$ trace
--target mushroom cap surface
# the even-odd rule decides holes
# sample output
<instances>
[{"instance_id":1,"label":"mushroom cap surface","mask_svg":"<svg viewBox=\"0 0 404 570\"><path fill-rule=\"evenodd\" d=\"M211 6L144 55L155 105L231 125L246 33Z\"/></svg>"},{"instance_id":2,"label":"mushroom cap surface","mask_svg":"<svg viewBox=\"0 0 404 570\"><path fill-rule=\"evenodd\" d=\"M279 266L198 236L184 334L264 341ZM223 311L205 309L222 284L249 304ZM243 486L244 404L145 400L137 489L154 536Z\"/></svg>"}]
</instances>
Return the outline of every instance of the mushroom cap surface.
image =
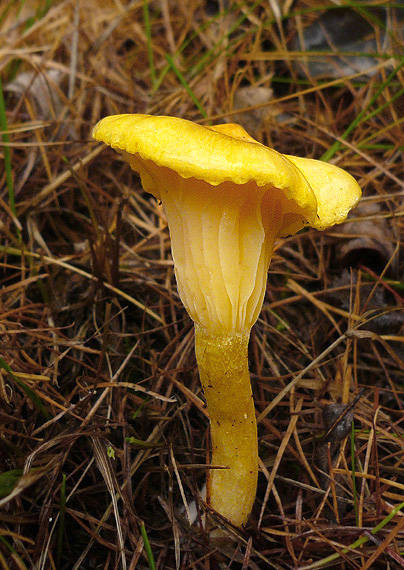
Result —
<instances>
[{"instance_id":1,"label":"mushroom cap surface","mask_svg":"<svg viewBox=\"0 0 404 570\"><path fill-rule=\"evenodd\" d=\"M356 180L345 171L328 163L310 159L284 155L255 141L240 125L226 124L211 127L200 125L184 119L168 116L155 116L140 114L126 114L106 117L95 126L92 138L102 141L124 155L127 160L129 154L143 161L151 161L156 166L169 168L185 179L193 178L205 181L213 187L226 182L242 185L252 181L259 187L271 187L281 191L286 199L292 201L301 214L301 221L291 223L285 217L285 225L279 231L279 235L291 234L308 224L320 230L343 221L352 207L360 200L361 192ZM159 184L149 184L147 189L160 199ZM135 170L139 170L134 162L130 161Z\"/></svg>"}]
</instances>

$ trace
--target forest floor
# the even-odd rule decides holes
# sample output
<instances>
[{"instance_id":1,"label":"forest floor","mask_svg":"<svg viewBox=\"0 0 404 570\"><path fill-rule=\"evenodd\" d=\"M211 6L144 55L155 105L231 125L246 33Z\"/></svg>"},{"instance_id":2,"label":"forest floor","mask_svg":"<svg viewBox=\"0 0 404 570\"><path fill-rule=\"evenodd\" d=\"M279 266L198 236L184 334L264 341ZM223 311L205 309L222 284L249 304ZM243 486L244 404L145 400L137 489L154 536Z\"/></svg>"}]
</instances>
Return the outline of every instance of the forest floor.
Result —
<instances>
[{"instance_id":1,"label":"forest floor","mask_svg":"<svg viewBox=\"0 0 404 570\"><path fill-rule=\"evenodd\" d=\"M222 1L128 0L3 0L0 7L0 567L5 570L220 569L394 569L404 567L404 272L401 250L404 185L404 69L403 4L399 2L295 0ZM199 495L209 463L209 425L195 359L193 326L177 294L167 226L160 204L142 189L139 178L117 153L90 138L93 126L104 116L125 113L172 115L207 125L238 121L255 139L283 153L326 160L347 170L359 181L364 197L347 222L323 232L309 229L276 242L264 305L250 338L249 363L258 424L260 468L256 500L246 528L236 529L210 510ZM213 538L208 529L216 525L223 529L221 541ZM190 526L186 509L196 506L196 521Z\"/></svg>"}]
</instances>

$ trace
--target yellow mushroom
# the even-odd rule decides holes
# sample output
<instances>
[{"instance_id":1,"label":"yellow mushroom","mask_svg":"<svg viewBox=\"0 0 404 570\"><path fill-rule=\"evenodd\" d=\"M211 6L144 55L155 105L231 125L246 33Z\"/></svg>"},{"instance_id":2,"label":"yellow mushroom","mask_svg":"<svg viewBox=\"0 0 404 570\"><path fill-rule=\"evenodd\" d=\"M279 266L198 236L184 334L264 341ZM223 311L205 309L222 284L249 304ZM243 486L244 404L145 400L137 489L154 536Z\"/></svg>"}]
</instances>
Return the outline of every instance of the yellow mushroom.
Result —
<instances>
[{"instance_id":1,"label":"yellow mushroom","mask_svg":"<svg viewBox=\"0 0 404 570\"><path fill-rule=\"evenodd\" d=\"M178 289L185 307L195 324L195 345L200 377L207 403L210 420L212 452L211 463L224 469L211 469L208 479L208 495L211 507L237 526L245 525L255 499L258 469L257 434L254 405L250 383L247 354L250 331L260 312L266 288L267 273L276 238L294 233L307 224L320 230L343 221L360 199L360 189L354 178L339 168L320 161L283 155L255 141L239 125L229 124L207 127L180 118L140 115L107 116L97 124L92 136L117 150L140 175L144 189L162 201L170 232L172 252Z\"/></svg>"}]
</instances>

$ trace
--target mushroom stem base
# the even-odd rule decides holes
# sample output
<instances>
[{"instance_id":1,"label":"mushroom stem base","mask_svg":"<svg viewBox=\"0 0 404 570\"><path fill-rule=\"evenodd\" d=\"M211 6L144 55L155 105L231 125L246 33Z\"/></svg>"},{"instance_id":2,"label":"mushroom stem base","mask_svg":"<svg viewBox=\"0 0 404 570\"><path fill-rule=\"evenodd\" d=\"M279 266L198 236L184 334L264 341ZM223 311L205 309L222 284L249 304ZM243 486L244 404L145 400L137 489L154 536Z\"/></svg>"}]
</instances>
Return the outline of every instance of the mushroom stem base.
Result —
<instances>
[{"instance_id":1,"label":"mushroom stem base","mask_svg":"<svg viewBox=\"0 0 404 570\"><path fill-rule=\"evenodd\" d=\"M212 453L211 464L221 469L211 469L208 478L208 500L212 508L237 526L245 525L256 495L258 468L257 432L254 405L248 369L248 354L249 330L245 333L233 333L226 335L215 334L195 325L195 345L200 377L207 403L210 420Z\"/></svg>"}]
</instances>

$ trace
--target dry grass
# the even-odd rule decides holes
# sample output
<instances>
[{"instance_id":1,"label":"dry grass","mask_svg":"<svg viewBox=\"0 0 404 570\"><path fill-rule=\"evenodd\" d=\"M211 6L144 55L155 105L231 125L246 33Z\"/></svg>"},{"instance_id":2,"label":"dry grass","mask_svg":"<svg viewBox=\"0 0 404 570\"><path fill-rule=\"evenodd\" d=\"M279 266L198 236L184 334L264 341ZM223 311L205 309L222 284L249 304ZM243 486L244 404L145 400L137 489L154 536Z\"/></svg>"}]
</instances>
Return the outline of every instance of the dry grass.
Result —
<instances>
[{"instance_id":1,"label":"dry grass","mask_svg":"<svg viewBox=\"0 0 404 570\"><path fill-rule=\"evenodd\" d=\"M352 70L342 79L332 72L316 78L308 64L316 55L300 52L294 39L337 3L312 0L239 2L92 0L39 1L5 0L0 5L0 63L3 82L0 221L0 567L4 569L229 569L400 568L404 566L404 466L403 262L400 253L403 206L403 45L397 13L389 10L387 46L380 14L368 10L374 1L347 3L369 22L377 42L370 76ZM242 532L225 527L232 541L214 543L202 528L203 502L193 528L188 525L183 506L190 505L204 481L208 442L207 419L195 365L192 327L176 292L168 233L159 205L142 191L138 178L112 151L94 144L88 134L102 115L133 112L171 114L199 121L224 121L235 115L256 138L286 153L326 158L350 171L360 181L365 197L352 222L321 234L311 230L280 242L273 259L265 305L251 338L250 363L259 426L261 469L257 499L248 527ZM341 66L335 45L330 66Z\"/></svg>"}]
</instances>

